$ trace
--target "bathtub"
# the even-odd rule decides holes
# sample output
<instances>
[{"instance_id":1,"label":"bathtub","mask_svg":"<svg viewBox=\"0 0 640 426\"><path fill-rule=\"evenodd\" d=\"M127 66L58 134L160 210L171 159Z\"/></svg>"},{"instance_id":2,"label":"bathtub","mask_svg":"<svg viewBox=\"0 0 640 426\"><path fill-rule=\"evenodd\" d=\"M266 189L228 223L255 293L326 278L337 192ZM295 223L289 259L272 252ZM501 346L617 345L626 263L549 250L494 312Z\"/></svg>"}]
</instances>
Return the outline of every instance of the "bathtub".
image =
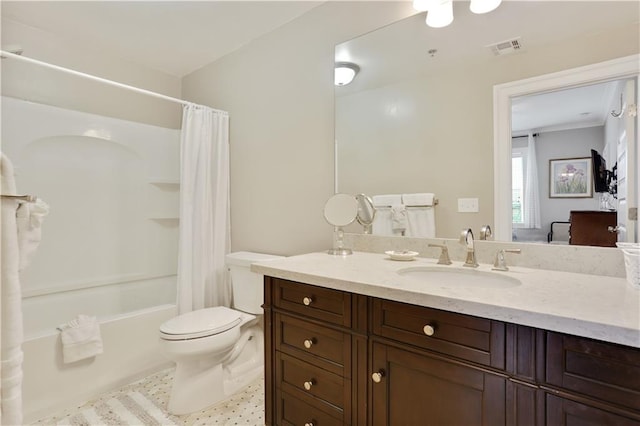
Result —
<instances>
[{"instance_id":1,"label":"bathtub","mask_svg":"<svg viewBox=\"0 0 640 426\"><path fill-rule=\"evenodd\" d=\"M158 371L172 364L160 354L158 342L158 329L160 324L176 315L176 305L164 305L120 315L101 322L101 333L104 345L104 353L92 359L77 362L71 365L63 365L59 335L56 332L29 339L23 343L24 359L23 402L25 423L31 423L39 419L76 406L99 395Z\"/></svg>"}]
</instances>

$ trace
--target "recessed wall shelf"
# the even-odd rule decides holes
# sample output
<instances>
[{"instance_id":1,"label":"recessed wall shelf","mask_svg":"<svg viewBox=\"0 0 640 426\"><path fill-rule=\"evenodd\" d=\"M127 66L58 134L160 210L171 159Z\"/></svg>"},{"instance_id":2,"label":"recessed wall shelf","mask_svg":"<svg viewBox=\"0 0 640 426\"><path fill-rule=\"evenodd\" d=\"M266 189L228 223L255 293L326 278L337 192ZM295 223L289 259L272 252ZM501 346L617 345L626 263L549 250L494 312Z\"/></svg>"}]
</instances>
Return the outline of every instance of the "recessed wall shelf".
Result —
<instances>
[{"instance_id":1,"label":"recessed wall shelf","mask_svg":"<svg viewBox=\"0 0 640 426\"><path fill-rule=\"evenodd\" d=\"M180 185L180 180L178 179L164 178L149 178L147 183L154 185Z\"/></svg>"}]
</instances>

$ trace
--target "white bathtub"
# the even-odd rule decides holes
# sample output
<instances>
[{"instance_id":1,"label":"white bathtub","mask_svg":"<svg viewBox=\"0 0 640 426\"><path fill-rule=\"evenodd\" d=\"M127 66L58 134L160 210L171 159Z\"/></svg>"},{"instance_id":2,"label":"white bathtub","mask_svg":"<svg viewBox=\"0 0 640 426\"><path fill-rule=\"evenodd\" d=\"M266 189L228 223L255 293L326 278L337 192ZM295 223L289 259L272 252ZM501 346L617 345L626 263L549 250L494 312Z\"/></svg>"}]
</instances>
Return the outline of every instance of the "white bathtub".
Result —
<instances>
[{"instance_id":1,"label":"white bathtub","mask_svg":"<svg viewBox=\"0 0 640 426\"><path fill-rule=\"evenodd\" d=\"M78 405L101 394L172 365L159 351L158 330L161 323L175 316L177 311L175 304L168 304L117 315L101 318L101 334L104 346L104 353L94 358L70 364L63 364L60 339L57 331L39 332L23 342L24 360L23 404L25 423L31 423L39 419Z\"/></svg>"}]
</instances>

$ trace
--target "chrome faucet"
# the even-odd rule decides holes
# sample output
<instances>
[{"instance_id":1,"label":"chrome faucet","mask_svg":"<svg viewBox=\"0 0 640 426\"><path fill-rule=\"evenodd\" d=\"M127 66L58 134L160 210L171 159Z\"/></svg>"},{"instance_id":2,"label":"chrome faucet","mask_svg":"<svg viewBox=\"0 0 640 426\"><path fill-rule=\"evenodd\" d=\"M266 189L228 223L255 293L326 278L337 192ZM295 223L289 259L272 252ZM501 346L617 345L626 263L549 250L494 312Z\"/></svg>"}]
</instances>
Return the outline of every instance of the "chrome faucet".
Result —
<instances>
[{"instance_id":1,"label":"chrome faucet","mask_svg":"<svg viewBox=\"0 0 640 426\"><path fill-rule=\"evenodd\" d=\"M470 228L462 231L460 239L460 243L466 246L467 252L467 256L465 262L462 266L469 267L478 267L479 265L476 260L475 252L474 247L474 239L472 230Z\"/></svg>"}]
</instances>

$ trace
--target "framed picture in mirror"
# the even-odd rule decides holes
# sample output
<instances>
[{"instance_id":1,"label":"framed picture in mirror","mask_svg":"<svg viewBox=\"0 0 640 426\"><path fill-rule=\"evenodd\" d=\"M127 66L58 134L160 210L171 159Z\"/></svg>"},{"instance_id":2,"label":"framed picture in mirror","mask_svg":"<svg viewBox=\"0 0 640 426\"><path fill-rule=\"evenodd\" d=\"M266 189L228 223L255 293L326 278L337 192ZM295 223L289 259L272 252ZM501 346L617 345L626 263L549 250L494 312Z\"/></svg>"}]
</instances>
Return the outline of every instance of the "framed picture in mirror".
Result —
<instances>
[{"instance_id":1,"label":"framed picture in mirror","mask_svg":"<svg viewBox=\"0 0 640 426\"><path fill-rule=\"evenodd\" d=\"M550 198L592 198L592 169L591 158L583 158L553 159L549 161L550 184L549 193Z\"/></svg>"}]
</instances>

